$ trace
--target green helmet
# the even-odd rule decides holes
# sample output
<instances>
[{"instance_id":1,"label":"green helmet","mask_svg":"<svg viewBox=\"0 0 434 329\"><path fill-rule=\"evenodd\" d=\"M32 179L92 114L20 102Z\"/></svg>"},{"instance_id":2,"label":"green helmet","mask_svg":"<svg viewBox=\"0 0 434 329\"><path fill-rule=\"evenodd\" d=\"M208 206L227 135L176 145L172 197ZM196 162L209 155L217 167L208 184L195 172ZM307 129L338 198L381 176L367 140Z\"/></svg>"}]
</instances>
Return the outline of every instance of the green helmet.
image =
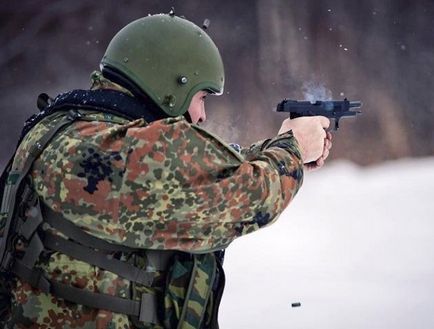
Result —
<instances>
[{"instance_id":1,"label":"green helmet","mask_svg":"<svg viewBox=\"0 0 434 329\"><path fill-rule=\"evenodd\" d=\"M168 116L176 116L184 114L187 110L194 94L201 90L206 90L215 94L222 94L224 86L224 70L222 60L217 47L205 31L189 21L174 15L160 14L141 18L132 22L119 31L111 41L101 62L101 72L114 71L133 83L139 90L149 96Z\"/></svg>"}]
</instances>

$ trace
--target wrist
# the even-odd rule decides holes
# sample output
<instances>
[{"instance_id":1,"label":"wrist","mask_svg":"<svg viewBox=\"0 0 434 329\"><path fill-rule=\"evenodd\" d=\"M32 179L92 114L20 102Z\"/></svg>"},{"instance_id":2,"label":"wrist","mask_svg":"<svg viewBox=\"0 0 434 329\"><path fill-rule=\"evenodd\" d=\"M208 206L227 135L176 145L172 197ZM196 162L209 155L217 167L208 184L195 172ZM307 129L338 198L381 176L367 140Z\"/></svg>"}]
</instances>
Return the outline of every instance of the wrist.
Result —
<instances>
[{"instance_id":1,"label":"wrist","mask_svg":"<svg viewBox=\"0 0 434 329\"><path fill-rule=\"evenodd\" d=\"M294 135L292 129L287 131L275 137L266 141L263 145L261 149L264 150L269 148L276 147L283 149L295 155L303 165L303 157L304 151L301 147L300 143Z\"/></svg>"}]
</instances>

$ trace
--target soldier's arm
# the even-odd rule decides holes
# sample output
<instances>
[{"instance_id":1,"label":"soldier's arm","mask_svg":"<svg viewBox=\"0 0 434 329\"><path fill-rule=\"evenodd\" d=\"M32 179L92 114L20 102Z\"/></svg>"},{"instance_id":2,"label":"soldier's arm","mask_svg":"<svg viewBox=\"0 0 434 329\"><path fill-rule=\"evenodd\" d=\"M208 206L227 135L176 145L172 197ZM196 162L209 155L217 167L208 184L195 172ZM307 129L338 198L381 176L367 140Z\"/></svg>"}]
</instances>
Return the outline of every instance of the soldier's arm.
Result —
<instances>
[{"instance_id":1,"label":"soldier's arm","mask_svg":"<svg viewBox=\"0 0 434 329\"><path fill-rule=\"evenodd\" d=\"M65 217L80 227L85 227L89 233L105 240L137 248L152 249L172 249L202 252L224 247L236 238L272 223L294 197L302 182L303 168L296 141L288 132L264 143L257 155L246 158L215 136L178 118L157 121L144 127L140 121L119 125L102 123L82 122L70 127L47 148L34 166L34 180L43 201L54 210L63 209ZM62 170L65 165L64 159L68 159L68 180ZM46 167L47 159L55 159L54 165ZM57 183L62 187L52 194Z\"/></svg>"},{"instance_id":2,"label":"soldier's arm","mask_svg":"<svg viewBox=\"0 0 434 329\"><path fill-rule=\"evenodd\" d=\"M236 145L239 152L244 158L245 160L250 161L256 159L264 150L269 144L271 140L271 138L261 140L254 143L247 147L243 147L237 144L230 144L231 146Z\"/></svg>"},{"instance_id":3,"label":"soldier's arm","mask_svg":"<svg viewBox=\"0 0 434 329\"><path fill-rule=\"evenodd\" d=\"M266 139L254 143L248 147L241 147L240 150L240 154L247 160L253 159L257 157L259 153L263 151L264 145L271 139Z\"/></svg>"},{"instance_id":4,"label":"soldier's arm","mask_svg":"<svg viewBox=\"0 0 434 329\"><path fill-rule=\"evenodd\" d=\"M145 159L136 159L133 152L129 161L147 163L148 175L135 177L134 186L148 188L144 192L148 197L143 199L141 207L148 216L144 216L142 225L135 228L154 226L150 222L157 221L160 229L157 235L147 236L142 234L143 244L156 248L177 249L192 252L202 252L225 247L237 237L257 230L275 221L296 194L302 182L303 166L296 141L289 132L264 142L261 150L256 156L247 159L216 137L201 128L188 125L182 121L165 131L160 131L166 136L177 136L174 141L161 147L161 154L154 154L156 161L149 161L147 153ZM137 239L137 232L130 232L132 236L127 235L127 239ZM150 173L154 172L155 180Z\"/></svg>"}]
</instances>

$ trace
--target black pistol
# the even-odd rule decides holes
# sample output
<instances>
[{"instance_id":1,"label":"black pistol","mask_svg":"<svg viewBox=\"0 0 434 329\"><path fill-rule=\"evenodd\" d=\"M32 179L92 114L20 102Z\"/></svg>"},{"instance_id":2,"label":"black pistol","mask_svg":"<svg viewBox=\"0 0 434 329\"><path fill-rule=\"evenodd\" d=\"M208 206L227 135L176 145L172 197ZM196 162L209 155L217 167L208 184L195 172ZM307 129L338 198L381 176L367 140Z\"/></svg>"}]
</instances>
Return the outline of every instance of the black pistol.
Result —
<instances>
[{"instance_id":1,"label":"black pistol","mask_svg":"<svg viewBox=\"0 0 434 329\"><path fill-rule=\"evenodd\" d=\"M291 100L285 99L277 105L276 112L286 112L290 113L290 119L306 116L324 116L331 119L334 119L335 123L333 130L337 131L339 127L339 120L343 117L355 116L361 113L361 111L355 110L350 110L353 108L360 108L363 104L359 101L348 101L346 98L342 101L331 100L329 101L314 101L316 102Z\"/></svg>"}]
</instances>

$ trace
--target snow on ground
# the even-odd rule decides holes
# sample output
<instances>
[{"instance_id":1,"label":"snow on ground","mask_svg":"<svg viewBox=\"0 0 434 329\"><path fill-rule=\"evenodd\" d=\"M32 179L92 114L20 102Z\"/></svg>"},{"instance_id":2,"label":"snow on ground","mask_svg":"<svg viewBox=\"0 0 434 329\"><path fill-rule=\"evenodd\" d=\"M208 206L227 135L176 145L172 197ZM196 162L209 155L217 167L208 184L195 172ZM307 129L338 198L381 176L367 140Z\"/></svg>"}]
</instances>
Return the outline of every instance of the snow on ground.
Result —
<instances>
[{"instance_id":1,"label":"snow on ground","mask_svg":"<svg viewBox=\"0 0 434 329\"><path fill-rule=\"evenodd\" d=\"M239 328L344 329L405 329L434 329L434 157L415 160L402 160L367 169L360 168L350 163L342 162L329 163L324 169L305 175L305 183L293 202L274 225L237 240L228 248L225 263L227 283L220 311L220 328L225 329ZM290 307L293 302L301 302L301 307Z\"/></svg>"}]
</instances>

